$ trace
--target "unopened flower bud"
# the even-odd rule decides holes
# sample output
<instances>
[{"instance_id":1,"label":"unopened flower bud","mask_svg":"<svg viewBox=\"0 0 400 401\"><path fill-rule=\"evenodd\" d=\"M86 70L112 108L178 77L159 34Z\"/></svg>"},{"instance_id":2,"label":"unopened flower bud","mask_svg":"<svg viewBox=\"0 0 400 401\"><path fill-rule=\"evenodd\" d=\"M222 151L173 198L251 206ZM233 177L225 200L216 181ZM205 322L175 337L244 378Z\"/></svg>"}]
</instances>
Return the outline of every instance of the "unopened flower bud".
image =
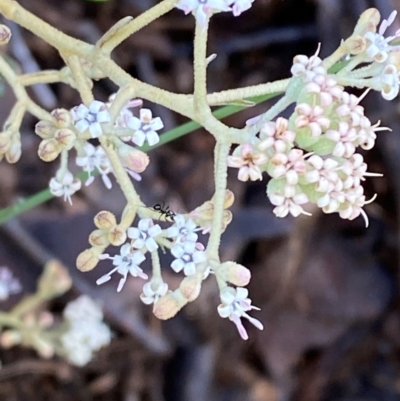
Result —
<instances>
[{"instance_id":1,"label":"unopened flower bud","mask_svg":"<svg viewBox=\"0 0 400 401\"><path fill-rule=\"evenodd\" d=\"M53 122L45 120L40 120L35 126L35 133L40 137L43 139L48 139L53 137L56 130L56 128Z\"/></svg>"},{"instance_id":2,"label":"unopened flower bud","mask_svg":"<svg viewBox=\"0 0 400 401\"><path fill-rule=\"evenodd\" d=\"M110 230L108 234L108 238L111 244L115 246L119 246L125 243L127 236L126 230L124 229L120 226L116 226Z\"/></svg>"},{"instance_id":3,"label":"unopened flower bud","mask_svg":"<svg viewBox=\"0 0 400 401\"><path fill-rule=\"evenodd\" d=\"M108 211L100 211L94 218L94 223L98 229L109 230L117 224L116 218L114 214Z\"/></svg>"},{"instance_id":4,"label":"unopened flower bud","mask_svg":"<svg viewBox=\"0 0 400 401\"><path fill-rule=\"evenodd\" d=\"M165 295L158 300L154 305L153 312L156 317L162 320L167 320L175 316L179 311L182 307L178 301L174 296L172 292Z\"/></svg>"},{"instance_id":5,"label":"unopened flower bud","mask_svg":"<svg viewBox=\"0 0 400 401\"><path fill-rule=\"evenodd\" d=\"M51 112L51 115L55 118L56 122L56 126L59 128L66 128L70 126L72 122L71 114L68 110L60 108L61 109L56 109Z\"/></svg>"},{"instance_id":6,"label":"unopened flower bud","mask_svg":"<svg viewBox=\"0 0 400 401\"><path fill-rule=\"evenodd\" d=\"M124 143L121 143L118 147L118 154L123 165L127 168L137 173L142 173L147 167L149 163L149 158L147 154L131 146Z\"/></svg>"},{"instance_id":7,"label":"unopened flower bud","mask_svg":"<svg viewBox=\"0 0 400 401\"><path fill-rule=\"evenodd\" d=\"M51 299L61 295L68 291L72 285L72 281L69 275L67 270L59 261L55 260L51 260L45 264L43 273L39 279L38 286L38 292L43 299Z\"/></svg>"},{"instance_id":8,"label":"unopened flower bud","mask_svg":"<svg viewBox=\"0 0 400 401\"><path fill-rule=\"evenodd\" d=\"M250 270L243 266L234 262L229 261L221 264L217 271L225 281L240 287L246 286L250 282L251 274Z\"/></svg>"},{"instance_id":9,"label":"unopened flower bud","mask_svg":"<svg viewBox=\"0 0 400 401\"><path fill-rule=\"evenodd\" d=\"M53 325L54 323L54 318L53 314L48 311L42 311L39 316L38 320L38 324L43 328L47 328Z\"/></svg>"},{"instance_id":10,"label":"unopened flower bud","mask_svg":"<svg viewBox=\"0 0 400 401\"><path fill-rule=\"evenodd\" d=\"M54 354L54 349L53 345L49 342L39 337L36 337L33 344L33 347L38 353L42 358L47 359L51 358Z\"/></svg>"},{"instance_id":11,"label":"unopened flower bud","mask_svg":"<svg viewBox=\"0 0 400 401\"><path fill-rule=\"evenodd\" d=\"M92 246L99 247L104 247L109 246L110 242L108 238L108 232L104 230L99 229L92 231L92 232L89 236L89 242Z\"/></svg>"},{"instance_id":12,"label":"unopened flower bud","mask_svg":"<svg viewBox=\"0 0 400 401\"><path fill-rule=\"evenodd\" d=\"M231 211L227 210L225 210L223 214L223 224L225 228L232 220L232 216L233 216Z\"/></svg>"},{"instance_id":13,"label":"unopened flower bud","mask_svg":"<svg viewBox=\"0 0 400 401\"><path fill-rule=\"evenodd\" d=\"M6 330L1 334L0 339L0 344L3 348L7 349L12 347L21 343L22 337L19 331L15 330Z\"/></svg>"},{"instance_id":14,"label":"unopened flower bud","mask_svg":"<svg viewBox=\"0 0 400 401\"><path fill-rule=\"evenodd\" d=\"M76 265L79 270L83 272L89 271L95 268L99 261L99 256L102 252L102 248L91 247L93 248L87 249L79 254L76 261Z\"/></svg>"},{"instance_id":15,"label":"unopened flower bud","mask_svg":"<svg viewBox=\"0 0 400 401\"><path fill-rule=\"evenodd\" d=\"M359 35L363 36L366 32L376 32L381 17L379 11L375 8L370 8L363 12L359 18L354 30L354 35Z\"/></svg>"},{"instance_id":16,"label":"unopened flower bud","mask_svg":"<svg viewBox=\"0 0 400 401\"><path fill-rule=\"evenodd\" d=\"M195 209L196 214L202 219L206 220L210 220L213 218L214 210L214 206L212 202L213 201L208 201L199 207Z\"/></svg>"},{"instance_id":17,"label":"unopened flower bud","mask_svg":"<svg viewBox=\"0 0 400 401\"><path fill-rule=\"evenodd\" d=\"M10 146L8 150L5 155L8 162L11 163L15 163L20 159L22 151L21 146L20 137L19 133L12 136L10 142Z\"/></svg>"},{"instance_id":18,"label":"unopened flower bud","mask_svg":"<svg viewBox=\"0 0 400 401\"><path fill-rule=\"evenodd\" d=\"M235 199L234 194L232 191L228 190L227 189L225 193L224 204L224 209L226 209L230 208L233 204Z\"/></svg>"},{"instance_id":19,"label":"unopened flower bud","mask_svg":"<svg viewBox=\"0 0 400 401\"><path fill-rule=\"evenodd\" d=\"M0 154L5 154L8 150L10 146L10 133L6 131L7 132L1 132L0 135Z\"/></svg>"},{"instance_id":20,"label":"unopened flower bud","mask_svg":"<svg viewBox=\"0 0 400 401\"><path fill-rule=\"evenodd\" d=\"M46 162L49 162L55 160L61 152L61 148L59 144L56 139L50 138L52 139L46 139L42 140L39 146L38 151L39 158Z\"/></svg>"},{"instance_id":21,"label":"unopened flower bud","mask_svg":"<svg viewBox=\"0 0 400 401\"><path fill-rule=\"evenodd\" d=\"M194 301L199 296L201 288L201 280L198 280L196 276L194 274L193 276L189 276L183 279L179 287L183 296L190 302Z\"/></svg>"},{"instance_id":22,"label":"unopened flower bud","mask_svg":"<svg viewBox=\"0 0 400 401\"><path fill-rule=\"evenodd\" d=\"M367 45L366 40L363 36L355 35L349 38L345 41L343 45L346 50L349 54L356 55L361 53L366 50Z\"/></svg>"},{"instance_id":23,"label":"unopened flower bud","mask_svg":"<svg viewBox=\"0 0 400 401\"><path fill-rule=\"evenodd\" d=\"M12 34L11 31L6 25L0 24L0 45L4 45L8 43L11 38Z\"/></svg>"},{"instance_id":24,"label":"unopened flower bud","mask_svg":"<svg viewBox=\"0 0 400 401\"><path fill-rule=\"evenodd\" d=\"M71 130L67 128L63 128L56 131L54 137L56 141L57 141L59 145L68 150L70 150L76 138L76 134Z\"/></svg>"}]
</instances>

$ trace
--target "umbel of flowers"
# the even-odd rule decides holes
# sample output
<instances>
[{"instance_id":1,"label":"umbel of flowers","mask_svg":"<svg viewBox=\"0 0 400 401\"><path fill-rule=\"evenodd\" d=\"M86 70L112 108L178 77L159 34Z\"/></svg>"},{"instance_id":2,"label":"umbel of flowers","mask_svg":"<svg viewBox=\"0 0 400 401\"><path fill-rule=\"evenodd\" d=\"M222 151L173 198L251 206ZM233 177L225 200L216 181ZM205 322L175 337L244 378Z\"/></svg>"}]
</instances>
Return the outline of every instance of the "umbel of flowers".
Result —
<instances>
[{"instance_id":1,"label":"umbel of flowers","mask_svg":"<svg viewBox=\"0 0 400 401\"><path fill-rule=\"evenodd\" d=\"M103 316L100 306L87 296L83 295L67 304L61 316L57 316L47 310L47 303L51 300L62 295L70 289L72 282L66 269L57 261L50 261L46 265L38 283L36 292L24 298L8 313L0 311L0 347L9 348L16 345L20 345L34 349L42 358L50 358L56 355L65 358L71 363L78 366L82 366L88 363L93 357L95 351L110 343L111 337L111 332L109 328L103 321ZM0 303L6 300L12 295L22 291L22 287L19 281L7 267L0 267Z\"/></svg>"},{"instance_id":2,"label":"umbel of flowers","mask_svg":"<svg viewBox=\"0 0 400 401\"><path fill-rule=\"evenodd\" d=\"M366 177L380 175L369 172L360 150L372 149L379 131L388 130L366 116L361 103L370 90L379 91L385 100L393 100L399 92L400 50L396 44L400 33L386 34L396 16L395 12L381 22L377 9L369 9L362 14L351 36L341 42L332 55L323 60L319 56L319 48L313 56L298 55L294 58L290 77L286 80L209 94L207 90L207 67L214 57L207 54L207 33L214 13L232 12L236 17L251 7L254 0L164 0L135 19L127 17L116 23L93 45L70 37L35 17L13 0L1 0L0 13L38 35L59 51L66 65L61 70L17 75L0 55L0 73L13 88L17 101L0 134L0 157L14 164L21 156L20 127L25 112L33 114L39 120L34 131L41 139L37 155L45 162L59 160L60 165L49 185L51 193L71 203L73 195L82 188L82 182L70 172L71 161L87 173L86 186L91 185L98 173L107 188L112 189L114 179L126 198L126 205L119 218L108 211L100 211L94 218L95 228L89 236L89 247L77 256L77 266L82 272L94 269L100 261L108 260L113 266L108 273L100 275L96 284L103 285L118 276L117 292L122 291L129 277L143 281L142 302L153 307L154 314L161 319L171 318L187 304L198 298L203 280L213 276L218 286L221 303L217 309L219 315L232 321L243 339L248 338L242 317L261 330L264 326L248 313L255 309L245 288L252 276L247 268L232 261L220 261L219 249L222 234L232 219L231 206L235 198L227 187L228 167L237 168L239 181L261 180L264 174L269 177L266 192L277 216L308 214L308 204L315 204L326 213L337 213L342 218L352 220L361 215L369 225L364 206L374 199L366 199L362 185ZM144 150L162 144L163 121L144 106L142 99L164 106L197 122L215 138L214 161L214 196L186 214L167 213L145 205L136 190L135 181L140 180L150 161ZM169 92L140 81L123 71L110 57L112 50L128 37L175 7L195 16L194 61L194 92L188 95ZM87 330L80 332L69 314L65 316L71 331L63 336L64 351L73 363L83 364L109 337L98 313L89 313ZM283 96L266 112L249 120L243 129L232 128L218 121L212 113L211 106L248 101L252 97L280 92ZM67 83L78 91L82 102L69 110L58 108L49 113L30 99L26 87L40 82ZM108 78L120 88L106 101L94 98L92 90L95 81ZM162 276L166 268L182 276L178 288L170 288ZM173 260L170 266L161 266L159 251L171 253ZM0 44L7 43L11 36L10 30L2 25L0 29ZM279 115L290 107L292 113L287 120ZM72 347L78 337L85 343L84 347ZM348 87L362 89L359 96L350 93ZM109 245L119 248L112 254L106 252ZM151 262L151 270L146 270L145 259Z\"/></svg>"}]
</instances>

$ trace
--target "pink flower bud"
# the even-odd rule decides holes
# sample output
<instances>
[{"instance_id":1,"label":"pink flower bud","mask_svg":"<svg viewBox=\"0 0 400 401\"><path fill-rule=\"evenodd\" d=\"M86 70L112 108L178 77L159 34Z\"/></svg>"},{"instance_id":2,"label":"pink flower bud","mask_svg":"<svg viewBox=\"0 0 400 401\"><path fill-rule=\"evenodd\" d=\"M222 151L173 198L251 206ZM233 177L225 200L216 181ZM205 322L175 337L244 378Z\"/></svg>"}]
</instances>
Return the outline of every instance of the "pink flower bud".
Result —
<instances>
[{"instance_id":1,"label":"pink flower bud","mask_svg":"<svg viewBox=\"0 0 400 401\"><path fill-rule=\"evenodd\" d=\"M56 121L56 126L59 128L66 128L70 126L72 122L72 118L70 113L68 110L60 108L61 109L56 109L51 112L51 114L54 118Z\"/></svg>"},{"instance_id":2,"label":"pink flower bud","mask_svg":"<svg viewBox=\"0 0 400 401\"><path fill-rule=\"evenodd\" d=\"M226 281L237 286L241 287L245 286L249 283L251 276L250 270L243 266L234 262L225 262L219 267L218 271Z\"/></svg>"},{"instance_id":3,"label":"pink flower bud","mask_svg":"<svg viewBox=\"0 0 400 401\"><path fill-rule=\"evenodd\" d=\"M200 280L195 276L189 276L182 280L182 281L179 287L181 291L183 296L187 299L188 303L193 301L199 296L201 288L201 280Z\"/></svg>"},{"instance_id":4,"label":"pink flower bud","mask_svg":"<svg viewBox=\"0 0 400 401\"><path fill-rule=\"evenodd\" d=\"M174 296L172 292L165 295L158 300L154 305L153 312L156 317L162 320L167 320L173 317L177 314L184 304L184 303L180 304Z\"/></svg>"},{"instance_id":5,"label":"pink flower bud","mask_svg":"<svg viewBox=\"0 0 400 401\"><path fill-rule=\"evenodd\" d=\"M143 152L129 145L122 143L118 148L118 154L120 158L123 165L127 168L137 173L142 173L147 167L149 163L149 157Z\"/></svg>"},{"instance_id":6,"label":"pink flower bud","mask_svg":"<svg viewBox=\"0 0 400 401\"><path fill-rule=\"evenodd\" d=\"M92 231L90 235L89 236L89 242L92 246L99 247L104 247L109 246L110 242L108 238L108 232L104 230L98 229L93 231Z\"/></svg>"},{"instance_id":7,"label":"pink flower bud","mask_svg":"<svg viewBox=\"0 0 400 401\"><path fill-rule=\"evenodd\" d=\"M60 146L61 146L69 150L71 149L74 142L76 138L76 134L71 130L67 128L63 128L56 131L54 137Z\"/></svg>"},{"instance_id":8,"label":"pink flower bud","mask_svg":"<svg viewBox=\"0 0 400 401\"><path fill-rule=\"evenodd\" d=\"M39 146L38 151L39 158L46 162L49 162L55 160L61 152L61 148L59 144L56 139L52 138L50 139L46 139L42 140Z\"/></svg>"},{"instance_id":9,"label":"pink flower bud","mask_svg":"<svg viewBox=\"0 0 400 401\"><path fill-rule=\"evenodd\" d=\"M105 230L110 230L113 226L117 225L117 223L116 218L114 214L108 211L101 211L94 217L94 222L97 228Z\"/></svg>"},{"instance_id":10,"label":"pink flower bud","mask_svg":"<svg viewBox=\"0 0 400 401\"><path fill-rule=\"evenodd\" d=\"M16 330L6 330L1 334L0 339L0 343L3 348L7 349L12 347L21 343L22 338L20 332Z\"/></svg>"},{"instance_id":11,"label":"pink flower bud","mask_svg":"<svg viewBox=\"0 0 400 401\"><path fill-rule=\"evenodd\" d=\"M12 135L10 143L10 147L5 155L8 162L11 163L15 163L20 159L21 155L21 141L20 143L19 133L16 135Z\"/></svg>"},{"instance_id":12,"label":"pink flower bud","mask_svg":"<svg viewBox=\"0 0 400 401\"><path fill-rule=\"evenodd\" d=\"M35 133L40 137L43 139L48 139L53 137L56 130L56 128L53 122L45 120L40 120L35 126Z\"/></svg>"},{"instance_id":13,"label":"pink flower bud","mask_svg":"<svg viewBox=\"0 0 400 401\"><path fill-rule=\"evenodd\" d=\"M6 25L0 24L0 45L4 45L8 43L12 35L11 31Z\"/></svg>"},{"instance_id":14,"label":"pink flower bud","mask_svg":"<svg viewBox=\"0 0 400 401\"><path fill-rule=\"evenodd\" d=\"M87 249L80 253L77 258L76 263L77 268L81 271L84 272L89 271L95 268L99 261L99 256L102 252L103 249L101 248L92 247L92 248Z\"/></svg>"},{"instance_id":15,"label":"pink flower bud","mask_svg":"<svg viewBox=\"0 0 400 401\"><path fill-rule=\"evenodd\" d=\"M124 229L120 226L115 226L109 231L108 235L108 239L112 245L117 246L124 244L127 238L127 234L125 229Z\"/></svg>"}]
</instances>

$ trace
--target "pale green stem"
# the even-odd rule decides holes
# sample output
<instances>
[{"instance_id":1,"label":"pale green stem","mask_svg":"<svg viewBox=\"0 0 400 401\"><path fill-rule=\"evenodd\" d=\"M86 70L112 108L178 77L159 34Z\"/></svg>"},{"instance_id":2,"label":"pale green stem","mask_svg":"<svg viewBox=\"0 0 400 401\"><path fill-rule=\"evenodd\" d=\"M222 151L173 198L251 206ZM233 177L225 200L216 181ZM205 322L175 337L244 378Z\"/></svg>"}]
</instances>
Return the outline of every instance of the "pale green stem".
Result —
<instances>
[{"instance_id":1,"label":"pale green stem","mask_svg":"<svg viewBox=\"0 0 400 401\"><path fill-rule=\"evenodd\" d=\"M22 85L18 83L16 74L5 60L4 58L0 56L0 73L10 85L17 99L25 104L28 111L32 114L39 119L51 119L50 113L40 107L33 102L29 97L25 89Z\"/></svg>"},{"instance_id":2,"label":"pale green stem","mask_svg":"<svg viewBox=\"0 0 400 401\"><path fill-rule=\"evenodd\" d=\"M162 282L161 268L159 255L157 250L156 250L152 252L151 251L152 269L152 277L157 279L161 279Z\"/></svg>"},{"instance_id":3,"label":"pale green stem","mask_svg":"<svg viewBox=\"0 0 400 401\"><path fill-rule=\"evenodd\" d=\"M63 151L62 149L60 160L60 167L58 171L60 172L60 181L62 181L65 175L68 170L68 151L64 149Z\"/></svg>"},{"instance_id":4,"label":"pale green stem","mask_svg":"<svg viewBox=\"0 0 400 401\"><path fill-rule=\"evenodd\" d=\"M351 72L352 71L360 64L366 61L365 58L364 54L363 53L353 57L346 66L345 66L335 75L338 76L344 76Z\"/></svg>"},{"instance_id":5,"label":"pale green stem","mask_svg":"<svg viewBox=\"0 0 400 401\"><path fill-rule=\"evenodd\" d=\"M333 66L336 63L344 56L347 54L347 51L343 45L342 43L342 45L338 47L332 55L326 58L323 62L323 67L327 70Z\"/></svg>"},{"instance_id":6,"label":"pale green stem","mask_svg":"<svg viewBox=\"0 0 400 401\"><path fill-rule=\"evenodd\" d=\"M272 120L288 107L292 102L293 104L293 99L286 96L283 96L279 101L274 104L266 113L262 114L261 119L252 125L248 129L249 135L254 135L259 132L262 127L264 123Z\"/></svg>"},{"instance_id":7,"label":"pale green stem","mask_svg":"<svg viewBox=\"0 0 400 401\"><path fill-rule=\"evenodd\" d=\"M20 100L13 107L12 111L11 111L9 116L4 124L4 129L9 129L13 132L18 132L20 128L26 109L26 105L25 102Z\"/></svg>"},{"instance_id":8,"label":"pale green stem","mask_svg":"<svg viewBox=\"0 0 400 401\"><path fill-rule=\"evenodd\" d=\"M110 123L113 124L120 113L122 109L129 101L135 97L135 90L133 85L128 85L128 86L120 89L115 96L109 108L109 111L112 119ZM132 136L134 131L129 130L132 132L126 136ZM130 129L122 128L118 130L128 130ZM116 130L113 130L113 134L116 134Z\"/></svg>"},{"instance_id":9,"label":"pale green stem","mask_svg":"<svg viewBox=\"0 0 400 401\"><path fill-rule=\"evenodd\" d=\"M70 68L75 84L76 88L79 92L82 100L87 106L94 100L93 94L89 82L90 82L83 69L80 61L78 56L72 55L67 58L68 65Z\"/></svg>"},{"instance_id":10,"label":"pale green stem","mask_svg":"<svg viewBox=\"0 0 400 401\"><path fill-rule=\"evenodd\" d=\"M194 109L196 117L201 121L209 116L210 112L209 106L206 99L207 93L207 81L206 77L207 71L207 42L208 22L207 18L206 26L202 27L199 23L196 23L194 45Z\"/></svg>"},{"instance_id":11,"label":"pale green stem","mask_svg":"<svg viewBox=\"0 0 400 401\"><path fill-rule=\"evenodd\" d=\"M193 118L192 108L192 104L186 95L181 95L169 92L144 83L132 77L120 67L105 54L96 47L67 35L58 30L26 10L13 0L0 0L0 12L7 18L17 23L23 27L29 30L64 54L74 54L84 59L88 60L102 71L115 83L121 87L131 84L135 86L138 96L162 105L190 118ZM37 113L37 109L28 107L28 111ZM39 117L35 114L40 119L47 119L44 117Z\"/></svg>"},{"instance_id":12,"label":"pale green stem","mask_svg":"<svg viewBox=\"0 0 400 401\"><path fill-rule=\"evenodd\" d=\"M225 194L227 186L227 159L230 149L230 145L217 142L214 153L215 173L215 191L213 205L214 203L214 211L210 236L207 246L206 252L209 259L214 259L219 260L219 248L221 239L223 223L224 206Z\"/></svg>"},{"instance_id":13,"label":"pale green stem","mask_svg":"<svg viewBox=\"0 0 400 401\"><path fill-rule=\"evenodd\" d=\"M367 78L377 76L383 71L383 64L373 63L367 66L363 67L362 67L347 74L346 78L350 78L359 79Z\"/></svg>"},{"instance_id":14,"label":"pale green stem","mask_svg":"<svg viewBox=\"0 0 400 401\"><path fill-rule=\"evenodd\" d=\"M128 174L125 170L121 163L117 152L115 151L113 143L108 140L105 136L100 136L99 140L108 158L113 169L113 172L122 191L128 203L122 218L120 225L126 229L130 227L135 216L138 206L143 205Z\"/></svg>"},{"instance_id":15,"label":"pale green stem","mask_svg":"<svg viewBox=\"0 0 400 401\"><path fill-rule=\"evenodd\" d=\"M22 322L15 316L13 314L5 312L0 312L0 328L3 326L13 327L15 328L19 328L22 326Z\"/></svg>"},{"instance_id":16,"label":"pale green stem","mask_svg":"<svg viewBox=\"0 0 400 401\"><path fill-rule=\"evenodd\" d=\"M61 72L57 70L45 70L47 71L42 71L20 75L16 78L16 82L24 86L29 86L31 85L47 83L48 84L53 83L64 82L64 80L61 76Z\"/></svg>"},{"instance_id":17,"label":"pale green stem","mask_svg":"<svg viewBox=\"0 0 400 401\"><path fill-rule=\"evenodd\" d=\"M247 99L252 97L261 96L268 94L277 93L281 93L285 91L290 79L285 79L278 81L241 88L234 89L218 92L212 93L207 95L207 101L210 106L221 105L228 104L237 100Z\"/></svg>"},{"instance_id":18,"label":"pale green stem","mask_svg":"<svg viewBox=\"0 0 400 401\"><path fill-rule=\"evenodd\" d=\"M21 300L21 302L14 307L11 311L11 314L16 317L22 316L28 312L34 310L44 302L46 301L42 299L38 293L36 293L32 295L29 295Z\"/></svg>"},{"instance_id":19,"label":"pale green stem","mask_svg":"<svg viewBox=\"0 0 400 401\"><path fill-rule=\"evenodd\" d=\"M164 0L154 6L131 21L125 24L108 38L107 40L103 40L101 46L102 50L106 53L109 53L117 46L130 36L141 29L168 12L173 9L178 0Z\"/></svg>"},{"instance_id":20,"label":"pale green stem","mask_svg":"<svg viewBox=\"0 0 400 401\"><path fill-rule=\"evenodd\" d=\"M376 90L381 90L379 89L373 88L372 84L373 84L372 80L370 79L357 79L344 77L340 76L342 77L336 77L337 83L344 86L356 87L361 89L364 88L370 88L370 87Z\"/></svg>"}]
</instances>

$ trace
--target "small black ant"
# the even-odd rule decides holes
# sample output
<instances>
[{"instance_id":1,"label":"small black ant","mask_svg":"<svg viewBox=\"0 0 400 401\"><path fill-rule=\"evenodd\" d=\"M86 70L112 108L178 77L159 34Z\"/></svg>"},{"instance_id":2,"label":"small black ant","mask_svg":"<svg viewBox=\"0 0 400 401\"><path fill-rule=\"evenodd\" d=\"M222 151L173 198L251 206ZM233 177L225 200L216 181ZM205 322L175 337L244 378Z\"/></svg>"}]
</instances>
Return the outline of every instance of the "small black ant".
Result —
<instances>
[{"instance_id":1,"label":"small black ant","mask_svg":"<svg viewBox=\"0 0 400 401\"><path fill-rule=\"evenodd\" d=\"M172 221L176 214L171 210L170 210L168 205L165 205L165 202L164 202L161 204L158 203L153 206L153 210L160 212L161 216L165 216L165 218L170 218Z\"/></svg>"}]
</instances>

